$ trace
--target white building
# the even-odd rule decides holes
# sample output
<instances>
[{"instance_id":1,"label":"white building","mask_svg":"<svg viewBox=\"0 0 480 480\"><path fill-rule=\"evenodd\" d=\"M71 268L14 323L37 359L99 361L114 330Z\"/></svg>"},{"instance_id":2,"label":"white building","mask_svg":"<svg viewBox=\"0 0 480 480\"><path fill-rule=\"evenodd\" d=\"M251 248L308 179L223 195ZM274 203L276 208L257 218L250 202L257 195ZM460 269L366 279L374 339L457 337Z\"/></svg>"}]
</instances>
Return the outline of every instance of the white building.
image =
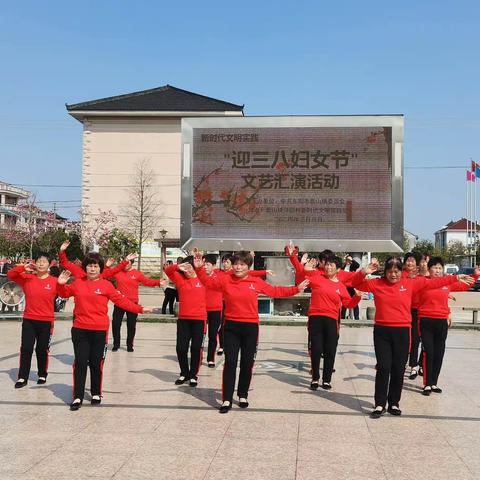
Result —
<instances>
[{"instance_id":1,"label":"white building","mask_svg":"<svg viewBox=\"0 0 480 480\"><path fill-rule=\"evenodd\" d=\"M30 195L30 192L1 181L0 182L0 228L7 228L15 226L21 219L17 207L22 200L26 200Z\"/></svg>"},{"instance_id":2,"label":"white building","mask_svg":"<svg viewBox=\"0 0 480 480\"><path fill-rule=\"evenodd\" d=\"M475 239L478 235L480 231L480 225L477 224L476 230L477 234L475 236L475 227L473 222L467 222L467 219L463 218L456 221L451 221L440 229L435 232L435 246L437 249L444 250L448 247L449 242L454 241L459 241L468 248L473 248L475 244Z\"/></svg>"},{"instance_id":3,"label":"white building","mask_svg":"<svg viewBox=\"0 0 480 480\"><path fill-rule=\"evenodd\" d=\"M168 85L158 88L66 106L68 113L83 124L82 201L82 221L85 227L91 224L98 212L111 210L123 224L127 225L129 220L125 210L128 199L128 190L138 162L147 159L155 174L154 184L157 190L158 220L154 238L165 238L165 243L172 247L180 244L181 156L181 121L182 117L217 116L242 116L244 107L190 92ZM143 259L159 258L160 254L157 244L153 242L142 246Z\"/></svg>"}]
</instances>

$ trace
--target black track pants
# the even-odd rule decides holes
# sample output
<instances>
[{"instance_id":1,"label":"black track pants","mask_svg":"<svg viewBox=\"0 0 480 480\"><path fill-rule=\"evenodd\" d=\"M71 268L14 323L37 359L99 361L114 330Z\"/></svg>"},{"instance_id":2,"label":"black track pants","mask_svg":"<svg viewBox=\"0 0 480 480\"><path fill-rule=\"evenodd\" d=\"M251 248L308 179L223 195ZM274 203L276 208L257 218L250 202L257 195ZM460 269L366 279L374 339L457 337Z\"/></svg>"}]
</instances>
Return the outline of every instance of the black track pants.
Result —
<instances>
[{"instance_id":1,"label":"black track pants","mask_svg":"<svg viewBox=\"0 0 480 480\"><path fill-rule=\"evenodd\" d=\"M410 339L410 327L395 327L375 326L373 334L375 351L377 362L377 368L375 382L375 406L386 406L387 401L390 406L398 406L400 401L406 362L408 358Z\"/></svg>"},{"instance_id":2,"label":"black track pants","mask_svg":"<svg viewBox=\"0 0 480 480\"><path fill-rule=\"evenodd\" d=\"M412 321L411 338L411 343L409 359L409 367L415 367L418 365L418 361L419 353L418 353L420 341L419 329L418 316L418 309L412 309L411 312Z\"/></svg>"},{"instance_id":3,"label":"black track pants","mask_svg":"<svg viewBox=\"0 0 480 480\"><path fill-rule=\"evenodd\" d=\"M222 311L207 311L208 321L208 344L207 361L211 362L215 361L215 356L217 345L217 338L219 331L222 319Z\"/></svg>"},{"instance_id":4,"label":"black track pants","mask_svg":"<svg viewBox=\"0 0 480 480\"><path fill-rule=\"evenodd\" d=\"M71 333L75 358L73 366L73 399L78 398L83 400L84 395L87 371L87 366L90 369L91 395L101 395L102 389L103 366L107 349L108 336L108 332L104 331L81 329L72 326Z\"/></svg>"},{"instance_id":5,"label":"black track pants","mask_svg":"<svg viewBox=\"0 0 480 480\"><path fill-rule=\"evenodd\" d=\"M133 348L134 341L136 330L136 326L138 314L126 311L122 309L115 305L114 307L112 318L112 322L113 344L114 347L120 347L121 337L121 327L124 315L126 314L127 318L127 347Z\"/></svg>"},{"instance_id":6,"label":"black track pants","mask_svg":"<svg viewBox=\"0 0 480 480\"><path fill-rule=\"evenodd\" d=\"M235 387L236 371L239 353L241 354L240 363L240 370L237 391L239 397L243 398L247 398L252 376L252 372L257 350L259 327L259 323L239 322L226 320L224 331L224 346L225 360L223 374L222 395L223 401L232 401Z\"/></svg>"},{"instance_id":7,"label":"black track pants","mask_svg":"<svg viewBox=\"0 0 480 480\"><path fill-rule=\"evenodd\" d=\"M319 371L320 365L320 361L322 354L324 358L323 373L322 377L324 382L330 383L332 376L338 340L337 320L323 316L310 316L308 322L308 337L310 345L309 349L311 353L312 381L318 381L320 377Z\"/></svg>"},{"instance_id":8,"label":"black track pants","mask_svg":"<svg viewBox=\"0 0 480 480\"><path fill-rule=\"evenodd\" d=\"M177 294L177 290L175 289L170 288L166 287L164 293L164 300L162 306L162 314L166 314L166 309L168 304L169 312L169 314L173 315L174 313L174 303L177 298L177 302L178 301Z\"/></svg>"},{"instance_id":9,"label":"black track pants","mask_svg":"<svg viewBox=\"0 0 480 480\"><path fill-rule=\"evenodd\" d=\"M38 376L47 378L49 348L54 324L53 322L36 320L24 319L22 323L22 329L20 355L20 363L18 377L23 379L28 380L30 372L32 355L35 347L35 351L37 359Z\"/></svg>"},{"instance_id":10,"label":"black track pants","mask_svg":"<svg viewBox=\"0 0 480 480\"><path fill-rule=\"evenodd\" d=\"M442 366L445 350L446 340L448 333L448 319L443 319L421 318L420 323L422 342L424 352L423 359L423 371L424 385L428 386L437 385L438 379Z\"/></svg>"},{"instance_id":11,"label":"black track pants","mask_svg":"<svg viewBox=\"0 0 480 480\"><path fill-rule=\"evenodd\" d=\"M180 367L180 375L192 379L196 379L202 360L202 350L206 324L205 320L195 320L177 319L177 335L176 348L178 360ZM190 347L190 365L189 367L188 354Z\"/></svg>"}]
</instances>

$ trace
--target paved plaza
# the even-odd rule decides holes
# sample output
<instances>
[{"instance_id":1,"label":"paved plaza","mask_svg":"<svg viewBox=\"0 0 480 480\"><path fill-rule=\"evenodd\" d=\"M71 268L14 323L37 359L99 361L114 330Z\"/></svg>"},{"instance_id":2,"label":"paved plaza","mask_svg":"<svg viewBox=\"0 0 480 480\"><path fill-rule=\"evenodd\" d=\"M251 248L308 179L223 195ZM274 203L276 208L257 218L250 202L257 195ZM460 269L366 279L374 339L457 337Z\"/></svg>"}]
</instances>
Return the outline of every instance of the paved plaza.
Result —
<instances>
[{"instance_id":1,"label":"paved plaza","mask_svg":"<svg viewBox=\"0 0 480 480\"><path fill-rule=\"evenodd\" d=\"M73 352L70 337L70 322L58 321L55 328L47 385L37 387L35 356L29 386L19 390L12 388L17 374L21 322L1 321L0 326L0 479L80 479L92 477L123 479L390 479L480 479L480 332L456 330L450 332L440 384L445 393L423 397L419 380L406 380L401 406L404 414L399 418L388 415L373 421L366 415L371 410L375 367L371 328L342 328L332 391L310 391L305 327L261 326L259 351L249 398L251 406L245 411L236 406L226 415L219 415L222 357L218 359L216 369L201 368L198 389L173 384L178 372L175 350L175 324L139 324L134 353L108 351L105 367L103 404L99 407L90 406L88 393L83 407L77 412L70 412Z\"/></svg>"}]
</instances>

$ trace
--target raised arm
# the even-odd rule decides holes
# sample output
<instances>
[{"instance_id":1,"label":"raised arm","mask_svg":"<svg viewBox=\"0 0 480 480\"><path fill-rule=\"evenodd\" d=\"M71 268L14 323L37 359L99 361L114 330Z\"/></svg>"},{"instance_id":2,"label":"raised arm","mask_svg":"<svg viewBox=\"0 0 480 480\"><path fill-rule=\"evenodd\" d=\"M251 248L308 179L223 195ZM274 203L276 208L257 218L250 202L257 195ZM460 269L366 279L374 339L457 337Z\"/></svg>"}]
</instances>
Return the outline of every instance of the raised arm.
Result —
<instances>
[{"instance_id":1,"label":"raised arm","mask_svg":"<svg viewBox=\"0 0 480 480\"><path fill-rule=\"evenodd\" d=\"M309 282L308 280L305 280L297 286L291 286L287 287L281 286L274 286L260 279L258 279L259 292L264 294L272 298L280 298L293 296L300 292L302 292L307 286Z\"/></svg>"},{"instance_id":2,"label":"raised arm","mask_svg":"<svg viewBox=\"0 0 480 480\"><path fill-rule=\"evenodd\" d=\"M419 291L435 289L439 288L444 286L451 285L459 281L468 285L472 285L474 283L474 279L467 275L448 275L443 277L429 278L424 277L420 276L416 277L413 281L413 287L414 291Z\"/></svg>"},{"instance_id":3,"label":"raised arm","mask_svg":"<svg viewBox=\"0 0 480 480\"><path fill-rule=\"evenodd\" d=\"M71 275L70 271L64 270L58 278L57 283L57 293L59 297L64 298L68 298L74 295L74 289L73 285L66 285Z\"/></svg>"},{"instance_id":4,"label":"raised arm","mask_svg":"<svg viewBox=\"0 0 480 480\"><path fill-rule=\"evenodd\" d=\"M27 271L25 265L19 265L7 272L7 278L12 281L22 286L29 280L27 279L35 278L35 275Z\"/></svg>"},{"instance_id":5,"label":"raised arm","mask_svg":"<svg viewBox=\"0 0 480 480\"><path fill-rule=\"evenodd\" d=\"M165 273L169 278L177 287L181 285L185 282L183 275L178 272L177 265L175 265L165 266L164 271Z\"/></svg>"},{"instance_id":6,"label":"raised arm","mask_svg":"<svg viewBox=\"0 0 480 480\"><path fill-rule=\"evenodd\" d=\"M146 276L142 273L140 271L139 281L142 285L150 287L153 287L162 286L162 283L166 285L166 281L158 279L153 279Z\"/></svg>"},{"instance_id":7,"label":"raised arm","mask_svg":"<svg viewBox=\"0 0 480 480\"><path fill-rule=\"evenodd\" d=\"M302 264L298 261L298 250L289 245L285 247L285 253L289 258L291 263L295 270L295 278L296 284L301 283L305 278L304 268Z\"/></svg>"},{"instance_id":8,"label":"raised arm","mask_svg":"<svg viewBox=\"0 0 480 480\"><path fill-rule=\"evenodd\" d=\"M124 310L134 313L147 313L144 308L144 307L133 302L126 297L117 290L112 285L110 290L110 287L106 293L110 301L111 301L117 306Z\"/></svg>"},{"instance_id":9,"label":"raised arm","mask_svg":"<svg viewBox=\"0 0 480 480\"><path fill-rule=\"evenodd\" d=\"M86 274L84 270L80 267L74 263L69 261L65 251L61 249L59 253L59 260L62 267L71 272L74 277L78 278L82 278L86 276ZM64 242L63 246L66 242Z\"/></svg>"}]
</instances>

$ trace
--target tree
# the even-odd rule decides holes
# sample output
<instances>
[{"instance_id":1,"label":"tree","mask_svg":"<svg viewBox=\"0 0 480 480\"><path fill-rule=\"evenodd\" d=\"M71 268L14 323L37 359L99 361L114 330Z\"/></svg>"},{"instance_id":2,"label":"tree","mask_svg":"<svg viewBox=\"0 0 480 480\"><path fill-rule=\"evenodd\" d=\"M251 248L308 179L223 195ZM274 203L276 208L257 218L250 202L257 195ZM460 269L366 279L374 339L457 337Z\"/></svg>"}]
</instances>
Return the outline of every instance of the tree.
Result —
<instances>
[{"instance_id":1,"label":"tree","mask_svg":"<svg viewBox=\"0 0 480 480\"><path fill-rule=\"evenodd\" d=\"M413 253L421 254L425 254L431 256L438 254L437 250L436 250L434 245L433 242L427 239L422 239L417 242L415 246L412 250Z\"/></svg>"},{"instance_id":2,"label":"tree","mask_svg":"<svg viewBox=\"0 0 480 480\"><path fill-rule=\"evenodd\" d=\"M458 257L463 257L466 253L465 245L461 241L457 240L451 240L448 244L447 248L445 252L445 257L448 263L455 263Z\"/></svg>"},{"instance_id":3,"label":"tree","mask_svg":"<svg viewBox=\"0 0 480 480\"><path fill-rule=\"evenodd\" d=\"M124 257L130 253L138 250L138 244L136 238L131 234L115 227L109 234L105 234L99 239L100 253L106 258L110 258L110 257L118 259Z\"/></svg>"},{"instance_id":4,"label":"tree","mask_svg":"<svg viewBox=\"0 0 480 480\"><path fill-rule=\"evenodd\" d=\"M144 158L135 165L135 172L133 177L132 186L128 189L129 199L126 209L128 220L127 228L134 236L139 247L138 268L141 269L141 254L142 244L147 240L152 238L157 224L158 217L157 213L158 205L158 197L154 182L156 175L151 167L149 159Z\"/></svg>"},{"instance_id":5,"label":"tree","mask_svg":"<svg viewBox=\"0 0 480 480\"><path fill-rule=\"evenodd\" d=\"M81 212L82 218L82 230L81 235L85 254L89 248L96 248L99 244L100 238L104 238L112 232L117 222L117 217L111 210L105 211L98 208L98 214L92 215L86 211Z\"/></svg>"}]
</instances>

